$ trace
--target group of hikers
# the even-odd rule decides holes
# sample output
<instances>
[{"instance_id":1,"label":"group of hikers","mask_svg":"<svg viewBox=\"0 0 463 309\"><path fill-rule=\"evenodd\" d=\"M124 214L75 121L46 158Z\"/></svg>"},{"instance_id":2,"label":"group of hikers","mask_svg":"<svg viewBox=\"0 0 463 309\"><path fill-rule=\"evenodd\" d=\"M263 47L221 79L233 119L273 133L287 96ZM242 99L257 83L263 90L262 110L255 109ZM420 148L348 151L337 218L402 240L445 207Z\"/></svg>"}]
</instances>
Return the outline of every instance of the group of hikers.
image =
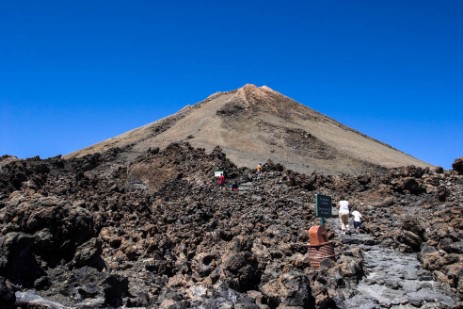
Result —
<instances>
[{"instance_id":1,"label":"group of hikers","mask_svg":"<svg viewBox=\"0 0 463 309\"><path fill-rule=\"evenodd\" d=\"M226 181L223 171L218 177L218 184L221 190L225 190L226 188ZM234 191L238 191L238 189L239 187L237 182L235 181L230 187L231 190Z\"/></svg>"},{"instance_id":2,"label":"group of hikers","mask_svg":"<svg viewBox=\"0 0 463 309\"><path fill-rule=\"evenodd\" d=\"M226 186L227 181L225 177L224 172L220 172L219 176L217 178L217 183L219 186L221 190L226 190L227 187ZM256 168L256 179L258 179L260 178L262 174L262 170L263 166L262 162L259 162ZM228 187L233 191L237 191L239 190L239 186L236 180Z\"/></svg>"},{"instance_id":3,"label":"group of hikers","mask_svg":"<svg viewBox=\"0 0 463 309\"><path fill-rule=\"evenodd\" d=\"M356 233L358 233L362 224L362 214L357 210L356 209L351 212L351 206L347 200L345 196L341 196L339 202L335 205L338 210L341 229L341 230L343 234L350 233L349 226L349 214L353 217L354 229Z\"/></svg>"}]
</instances>

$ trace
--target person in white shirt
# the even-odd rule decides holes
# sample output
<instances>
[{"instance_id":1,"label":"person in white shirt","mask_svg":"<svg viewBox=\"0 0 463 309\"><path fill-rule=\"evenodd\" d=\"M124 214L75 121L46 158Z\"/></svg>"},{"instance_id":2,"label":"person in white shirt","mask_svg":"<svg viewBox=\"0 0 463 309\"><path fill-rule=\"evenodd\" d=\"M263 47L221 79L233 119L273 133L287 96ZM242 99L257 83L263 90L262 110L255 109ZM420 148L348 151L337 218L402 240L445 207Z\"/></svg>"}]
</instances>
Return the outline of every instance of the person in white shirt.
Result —
<instances>
[{"instance_id":1,"label":"person in white shirt","mask_svg":"<svg viewBox=\"0 0 463 309\"><path fill-rule=\"evenodd\" d=\"M341 229L344 232L349 229L348 220L350 210L349 209L349 203L344 196L341 196L339 201L336 206L339 211L339 217L340 221Z\"/></svg>"},{"instance_id":2,"label":"person in white shirt","mask_svg":"<svg viewBox=\"0 0 463 309\"><path fill-rule=\"evenodd\" d=\"M354 228L356 232L358 232L360 227L362 223L361 217L362 219L362 215L358 210L354 210L351 214L354 218Z\"/></svg>"}]
</instances>

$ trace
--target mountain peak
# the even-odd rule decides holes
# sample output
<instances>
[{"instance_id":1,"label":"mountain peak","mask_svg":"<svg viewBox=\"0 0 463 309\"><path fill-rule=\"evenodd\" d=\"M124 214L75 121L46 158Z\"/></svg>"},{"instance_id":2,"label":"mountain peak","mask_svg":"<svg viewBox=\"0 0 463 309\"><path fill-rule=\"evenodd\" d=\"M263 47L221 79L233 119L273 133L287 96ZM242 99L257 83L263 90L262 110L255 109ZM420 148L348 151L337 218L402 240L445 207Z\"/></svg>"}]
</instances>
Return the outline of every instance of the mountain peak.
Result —
<instances>
[{"instance_id":1,"label":"mountain peak","mask_svg":"<svg viewBox=\"0 0 463 309\"><path fill-rule=\"evenodd\" d=\"M249 84L246 84L242 87L239 89L255 89L259 88L259 87L253 84L247 83Z\"/></svg>"},{"instance_id":2,"label":"mountain peak","mask_svg":"<svg viewBox=\"0 0 463 309\"><path fill-rule=\"evenodd\" d=\"M238 91L247 92L247 93L252 92L271 92L276 93L276 91L275 91L269 87L264 85L260 87L257 86L253 84L245 84L244 86L238 89Z\"/></svg>"},{"instance_id":3,"label":"mountain peak","mask_svg":"<svg viewBox=\"0 0 463 309\"><path fill-rule=\"evenodd\" d=\"M243 88L238 89L237 95L246 100L250 98L250 97L255 98L261 98L266 96L267 95L266 91L262 90L263 89L252 84L247 84L242 87Z\"/></svg>"}]
</instances>

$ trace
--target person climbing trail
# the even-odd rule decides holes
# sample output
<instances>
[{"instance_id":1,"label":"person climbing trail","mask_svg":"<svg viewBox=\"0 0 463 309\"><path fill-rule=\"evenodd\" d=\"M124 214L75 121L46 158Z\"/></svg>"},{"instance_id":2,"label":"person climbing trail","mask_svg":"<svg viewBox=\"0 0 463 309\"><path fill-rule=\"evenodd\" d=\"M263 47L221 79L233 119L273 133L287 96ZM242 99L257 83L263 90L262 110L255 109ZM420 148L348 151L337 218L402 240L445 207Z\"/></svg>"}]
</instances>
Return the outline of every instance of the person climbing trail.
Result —
<instances>
[{"instance_id":1,"label":"person climbing trail","mask_svg":"<svg viewBox=\"0 0 463 309\"><path fill-rule=\"evenodd\" d=\"M218 178L218 183L221 190L224 190L225 186L225 177L222 172Z\"/></svg>"},{"instance_id":2,"label":"person climbing trail","mask_svg":"<svg viewBox=\"0 0 463 309\"><path fill-rule=\"evenodd\" d=\"M339 201L336 206L336 207L339 211L339 216L342 233L344 234L349 231L349 226L348 221L350 209L349 207L349 203L344 196L341 196Z\"/></svg>"},{"instance_id":3,"label":"person climbing trail","mask_svg":"<svg viewBox=\"0 0 463 309\"><path fill-rule=\"evenodd\" d=\"M356 233L359 233L361 225L362 225L362 215L358 210L354 210L351 214L354 218L354 228Z\"/></svg>"},{"instance_id":4,"label":"person climbing trail","mask_svg":"<svg viewBox=\"0 0 463 309\"><path fill-rule=\"evenodd\" d=\"M259 163L256 168L256 174L258 179L260 178L262 171L262 162L259 162Z\"/></svg>"}]
</instances>

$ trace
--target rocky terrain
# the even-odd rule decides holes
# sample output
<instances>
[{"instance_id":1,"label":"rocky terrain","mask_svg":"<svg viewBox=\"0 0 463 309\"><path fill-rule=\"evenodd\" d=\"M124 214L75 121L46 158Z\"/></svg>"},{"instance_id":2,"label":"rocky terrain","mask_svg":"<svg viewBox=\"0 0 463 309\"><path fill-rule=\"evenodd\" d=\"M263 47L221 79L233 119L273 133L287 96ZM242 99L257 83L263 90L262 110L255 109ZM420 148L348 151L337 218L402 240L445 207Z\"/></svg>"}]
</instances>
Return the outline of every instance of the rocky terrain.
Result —
<instances>
[{"instance_id":1,"label":"rocky terrain","mask_svg":"<svg viewBox=\"0 0 463 309\"><path fill-rule=\"evenodd\" d=\"M384 168L361 174L328 175L315 172L306 174L295 172L278 163L267 160L262 176L257 178L254 169L235 166L220 147L207 151L182 142L160 148L132 151L136 145L117 147L79 157L19 160L5 155L0 160L0 308L300 308L463 308L463 158L456 159L450 171L427 167ZM315 193L330 195L334 202L342 195L348 195L348 200L366 217L362 234L341 235L336 216L326 222L329 237L333 242L337 260L323 259L319 269L311 267L307 250L309 228L320 223L315 214ZM225 170L228 185L237 182L241 188L238 192L219 188L213 176L216 170Z\"/></svg>"}]
</instances>

